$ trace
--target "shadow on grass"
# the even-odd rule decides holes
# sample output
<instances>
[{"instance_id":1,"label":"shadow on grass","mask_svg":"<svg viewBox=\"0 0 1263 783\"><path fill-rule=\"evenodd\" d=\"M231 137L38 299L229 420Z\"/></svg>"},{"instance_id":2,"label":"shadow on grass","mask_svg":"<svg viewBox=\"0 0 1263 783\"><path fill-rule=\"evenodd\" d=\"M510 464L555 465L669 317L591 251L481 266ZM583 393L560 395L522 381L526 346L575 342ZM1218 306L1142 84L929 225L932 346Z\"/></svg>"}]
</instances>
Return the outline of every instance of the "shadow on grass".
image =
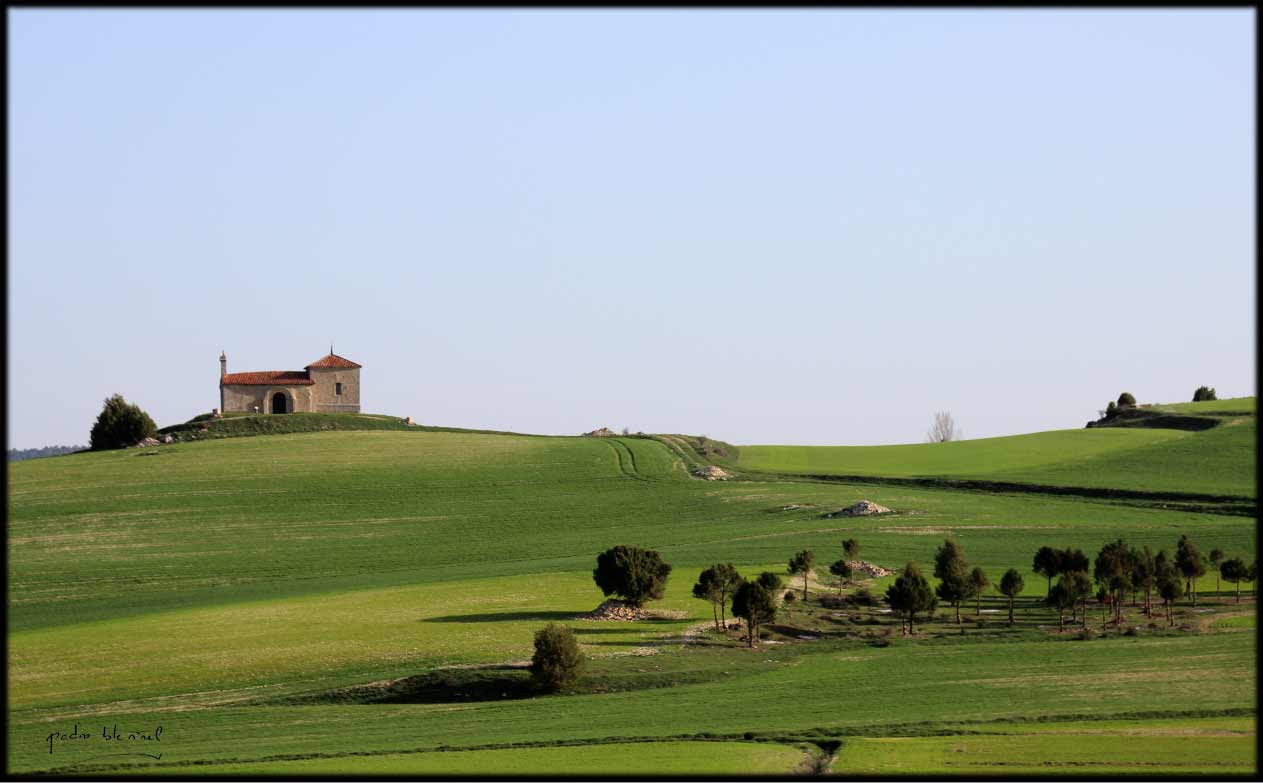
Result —
<instances>
[{"instance_id":1,"label":"shadow on grass","mask_svg":"<svg viewBox=\"0 0 1263 783\"><path fill-rule=\"evenodd\" d=\"M574 621L580 612L542 611L532 612L496 612L441 616L421 618L419 622L464 623L502 622L521 621L538 621L542 622L557 621Z\"/></svg>"}]
</instances>

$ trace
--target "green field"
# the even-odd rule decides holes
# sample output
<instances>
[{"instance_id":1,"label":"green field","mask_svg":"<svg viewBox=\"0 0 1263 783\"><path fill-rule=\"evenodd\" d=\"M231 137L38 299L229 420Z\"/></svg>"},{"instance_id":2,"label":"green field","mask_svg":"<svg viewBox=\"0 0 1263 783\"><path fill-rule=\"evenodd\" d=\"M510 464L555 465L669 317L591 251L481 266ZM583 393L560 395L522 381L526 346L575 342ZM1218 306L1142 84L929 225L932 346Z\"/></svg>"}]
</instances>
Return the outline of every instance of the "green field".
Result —
<instances>
[{"instance_id":1,"label":"green field","mask_svg":"<svg viewBox=\"0 0 1263 783\"><path fill-rule=\"evenodd\" d=\"M1252 592L1234 604L1231 586L1202 579L1198 608L1180 601L1175 628L1128 611L1139 634L1058 635L1056 614L1039 602L1047 583L1029 569L1038 546L1078 546L1091 554L1113 537L1170 551L1181 534L1251 560L1257 544L1254 518L1237 503L1164 503L1140 497L1085 497L1032 490L891 484L881 479L933 476L1253 497L1253 415L1236 399L1221 402L1224 423L1201 432L1122 427L931 445L859 448L741 447L737 467L749 480L705 482L687 476L687 455L649 438L562 438L416 428L322 430L318 416L300 425L314 431L204 439L156 447L25 461L9 465L8 769L13 772L273 774L787 773L803 764L845 773L1247 774L1253 767L1255 656ZM818 595L838 592L826 570L846 537L859 538L864 559L895 569L912 558L929 567L935 547L949 534L996 580L1010 566L1026 574L1016 627L1002 623L1003 599L992 593L961 629L940 610L921 639L899 639L898 623L874 608L839 614L818 605ZM812 601L785 611L770 640L751 650L733 636L701 631L711 608L689 594L700 569L727 560L748 574L777 569L803 547L818 553ZM576 620L604 598L590 578L595 555L615 543L652 547L674 566L659 620L619 623ZM523 669L534 631L550 620L572 625L590 662L585 677L566 694L532 692ZM1110 734L1204 732L1226 721L1211 744L1148 742L1111 754ZM828 516L861 498L896 511L867 519ZM96 735L115 725L126 732L162 725L161 740L107 741ZM778 471L872 477L842 481L777 475ZM90 738L49 742L49 732L70 732L91 725ZM1074 725L1095 738L1078 744L1051 729ZM148 755L95 758L123 748ZM856 584L880 593L889 578Z\"/></svg>"}]
</instances>

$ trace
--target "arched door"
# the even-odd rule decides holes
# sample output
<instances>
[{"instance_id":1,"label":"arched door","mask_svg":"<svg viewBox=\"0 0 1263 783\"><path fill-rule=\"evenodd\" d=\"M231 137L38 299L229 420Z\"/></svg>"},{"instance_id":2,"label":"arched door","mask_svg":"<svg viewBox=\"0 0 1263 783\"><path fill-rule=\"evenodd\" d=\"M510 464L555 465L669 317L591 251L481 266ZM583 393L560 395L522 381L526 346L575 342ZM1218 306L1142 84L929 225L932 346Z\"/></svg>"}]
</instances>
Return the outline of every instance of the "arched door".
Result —
<instances>
[{"instance_id":1,"label":"arched door","mask_svg":"<svg viewBox=\"0 0 1263 783\"><path fill-rule=\"evenodd\" d=\"M273 395L272 402L272 413L281 414L289 412L287 409L287 401L285 393L278 392Z\"/></svg>"}]
</instances>

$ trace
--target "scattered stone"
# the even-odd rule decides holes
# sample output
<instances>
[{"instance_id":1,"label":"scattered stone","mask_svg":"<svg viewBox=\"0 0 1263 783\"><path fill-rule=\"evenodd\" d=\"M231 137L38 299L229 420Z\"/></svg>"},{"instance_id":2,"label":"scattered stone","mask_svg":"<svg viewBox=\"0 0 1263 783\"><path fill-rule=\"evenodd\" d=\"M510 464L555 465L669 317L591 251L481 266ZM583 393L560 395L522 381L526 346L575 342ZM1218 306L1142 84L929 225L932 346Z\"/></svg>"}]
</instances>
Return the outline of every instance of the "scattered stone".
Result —
<instances>
[{"instance_id":1,"label":"scattered stone","mask_svg":"<svg viewBox=\"0 0 1263 783\"><path fill-rule=\"evenodd\" d=\"M411 416L407 416L404 423L408 426L415 426L415 422Z\"/></svg>"},{"instance_id":2,"label":"scattered stone","mask_svg":"<svg viewBox=\"0 0 1263 783\"><path fill-rule=\"evenodd\" d=\"M607 599L591 612L578 616L577 620L618 621L635 621L648 619L649 615L642 609L616 599Z\"/></svg>"},{"instance_id":3,"label":"scattered stone","mask_svg":"<svg viewBox=\"0 0 1263 783\"><path fill-rule=\"evenodd\" d=\"M700 468L694 471L693 475L706 480L726 480L732 477L732 474L714 465Z\"/></svg>"},{"instance_id":4,"label":"scattered stone","mask_svg":"<svg viewBox=\"0 0 1263 783\"><path fill-rule=\"evenodd\" d=\"M891 509L879 505L867 500L861 500L853 505L830 514L826 515L827 517L842 516L859 516L888 513L891 513Z\"/></svg>"},{"instance_id":5,"label":"scattered stone","mask_svg":"<svg viewBox=\"0 0 1263 783\"><path fill-rule=\"evenodd\" d=\"M150 437L146 437L134 444L133 448L144 447L150 447L160 445L160 441L155 438Z\"/></svg>"},{"instance_id":6,"label":"scattered stone","mask_svg":"<svg viewBox=\"0 0 1263 783\"><path fill-rule=\"evenodd\" d=\"M895 571L890 570L870 562L859 560L847 562L854 573L863 574L872 578L878 578L895 575Z\"/></svg>"},{"instance_id":7,"label":"scattered stone","mask_svg":"<svg viewBox=\"0 0 1263 783\"><path fill-rule=\"evenodd\" d=\"M583 437L612 437L616 436L616 433L605 427L603 427L589 432L583 433Z\"/></svg>"},{"instance_id":8,"label":"scattered stone","mask_svg":"<svg viewBox=\"0 0 1263 783\"><path fill-rule=\"evenodd\" d=\"M166 434L161 441L165 444L169 444L174 442L174 437L170 434Z\"/></svg>"},{"instance_id":9,"label":"scattered stone","mask_svg":"<svg viewBox=\"0 0 1263 783\"><path fill-rule=\"evenodd\" d=\"M800 504L787 504L780 510L785 511L795 510L801 508Z\"/></svg>"}]
</instances>

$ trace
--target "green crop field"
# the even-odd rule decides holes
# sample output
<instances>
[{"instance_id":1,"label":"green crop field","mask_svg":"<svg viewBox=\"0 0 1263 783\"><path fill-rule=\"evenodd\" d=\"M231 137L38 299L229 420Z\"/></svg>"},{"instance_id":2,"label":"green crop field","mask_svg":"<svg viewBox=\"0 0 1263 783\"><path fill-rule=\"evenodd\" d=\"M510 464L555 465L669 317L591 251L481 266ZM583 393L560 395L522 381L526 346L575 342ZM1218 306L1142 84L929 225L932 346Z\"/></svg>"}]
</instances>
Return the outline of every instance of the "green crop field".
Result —
<instances>
[{"instance_id":1,"label":"green crop field","mask_svg":"<svg viewBox=\"0 0 1263 783\"><path fill-rule=\"evenodd\" d=\"M1202 577L1197 602L1177 601L1173 623L1127 606L1129 632L1105 627L1094 603L1087 618L1093 633L1058 629L1058 614L1041 602L1048 582L1030 569L1040 545L1096 551L1113 538L1172 552L1180 535L1252 561L1256 550L1253 398L1163 407L1185 415L1222 419L1206 429L1098 428L933 445L874 447L743 446L727 465L739 480L703 482L684 469L705 458L649 438L565 438L410 427L385 417L230 417L201 432L199 421L170 431L197 434L175 444L10 463L7 769L18 774L725 774L1253 774L1255 674L1254 592ZM942 605L911 640L883 607L827 607L820 598L867 588L880 596L891 576L839 585L826 571L846 537L860 540L862 559L893 569L915 559L930 571L935 548L950 535L995 582L1010 567L1026 578L1013 627L995 590L964 608L961 626ZM804 547L817 553L810 600L785 605L765 640L750 650L736 632L710 631L711 606L690 596L699 571L715 562L733 562L747 576L773 569L793 587L785 562ZM590 575L598 553L618 543L654 548L674 567L656 617L632 623L581 619L604 598ZM579 682L559 695L536 692L525 670L534 632L549 621L571 625L589 662ZM852 518L833 514L862 498L890 507L894 513ZM1074 494L1063 487L1120 491Z\"/></svg>"}]
</instances>

